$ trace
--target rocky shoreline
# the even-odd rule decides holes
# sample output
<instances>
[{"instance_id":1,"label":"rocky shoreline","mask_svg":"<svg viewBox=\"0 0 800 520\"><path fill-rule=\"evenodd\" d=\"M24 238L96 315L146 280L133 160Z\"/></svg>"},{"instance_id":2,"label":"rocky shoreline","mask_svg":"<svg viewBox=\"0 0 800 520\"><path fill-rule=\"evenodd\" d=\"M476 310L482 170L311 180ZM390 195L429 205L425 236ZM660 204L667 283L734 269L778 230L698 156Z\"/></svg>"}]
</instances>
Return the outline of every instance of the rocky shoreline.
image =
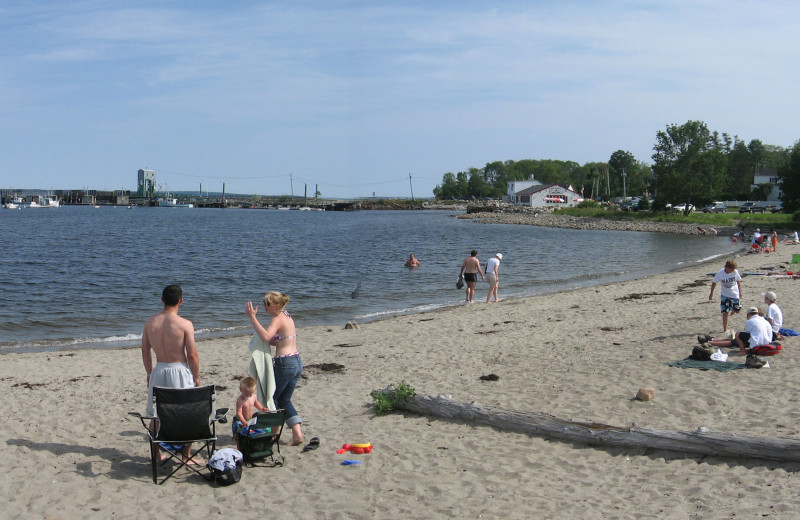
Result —
<instances>
[{"instance_id":1,"label":"rocky shoreline","mask_svg":"<svg viewBox=\"0 0 800 520\"><path fill-rule=\"evenodd\" d=\"M692 235L697 234L697 223L661 222L642 220L614 220L589 217L579 217L546 213L483 213L471 213L457 216L457 218L474 220L481 223L498 224L515 224L576 229L633 231L671 233ZM718 235L729 236L736 232L739 228L731 227L719 227L717 228Z\"/></svg>"}]
</instances>

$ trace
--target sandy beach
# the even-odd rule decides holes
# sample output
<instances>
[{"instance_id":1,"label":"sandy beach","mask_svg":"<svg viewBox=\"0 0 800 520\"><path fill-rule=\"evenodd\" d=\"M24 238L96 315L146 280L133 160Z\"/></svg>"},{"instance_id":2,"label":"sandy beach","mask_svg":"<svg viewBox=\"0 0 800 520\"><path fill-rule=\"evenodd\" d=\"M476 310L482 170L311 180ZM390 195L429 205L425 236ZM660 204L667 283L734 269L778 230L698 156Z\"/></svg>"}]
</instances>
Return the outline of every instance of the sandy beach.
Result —
<instances>
[{"instance_id":1,"label":"sandy beach","mask_svg":"<svg viewBox=\"0 0 800 520\"><path fill-rule=\"evenodd\" d=\"M376 417L371 410L370 392L404 380L420 394L449 394L456 400L523 411L544 412L568 420L672 430L709 430L800 439L800 361L795 352L800 339L788 338L780 355L770 358L770 368L716 372L667 366L690 355L698 333L720 333L719 290L709 302L710 275L722 267L724 259L649 278L492 304L476 303L425 314L402 316L344 329L344 323L299 329L298 344L306 370L293 400L304 420L305 438L320 437L321 448L309 452L283 445L284 468L246 468L240 484L220 488L184 471L160 487L152 483L144 431L128 411L145 412L146 382L139 349L85 350L3 355L0 380L8 417L2 424L4 474L0 478L4 517L27 519L107 518L199 518L264 515L303 519L490 518L576 518L587 519L670 518L797 518L800 507L800 463L694 455L658 450L589 447L466 423L404 413ZM239 378L246 374L249 360L247 336L198 342L202 382L218 386L218 406L234 406ZM800 329L798 280L772 275L746 275L743 282L742 306L763 305L763 292L776 290L787 327ZM777 253L738 256L740 273L784 272L800 245L780 245ZM370 455L337 455L335 450L344 443L371 442L376 446ZM654 388L656 398L648 403L633 399L640 387ZM229 425L220 426L218 448L232 446ZM731 328L742 330L746 318L742 314L731 317ZM342 371L322 371L314 365L343 364ZM479 282L476 300L484 301L488 286ZM341 466L345 458L362 460L360 465ZM489 373L500 377L494 382L479 379Z\"/></svg>"}]
</instances>

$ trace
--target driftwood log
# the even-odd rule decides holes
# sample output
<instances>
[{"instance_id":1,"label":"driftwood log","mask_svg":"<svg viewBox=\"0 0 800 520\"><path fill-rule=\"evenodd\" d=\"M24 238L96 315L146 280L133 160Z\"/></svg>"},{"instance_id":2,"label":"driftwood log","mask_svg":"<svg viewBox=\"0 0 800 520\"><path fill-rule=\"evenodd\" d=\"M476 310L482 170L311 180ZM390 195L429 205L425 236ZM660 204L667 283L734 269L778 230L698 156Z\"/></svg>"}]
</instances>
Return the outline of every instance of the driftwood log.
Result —
<instances>
[{"instance_id":1,"label":"driftwood log","mask_svg":"<svg viewBox=\"0 0 800 520\"><path fill-rule=\"evenodd\" d=\"M702 427L694 431L674 431L635 427L628 428L594 423L575 422L561 419L545 413L515 411L475 404L453 401L450 396L442 395L437 397L421 395L396 404L396 408L417 414L473 422L508 430L591 445L625 447L649 448L713 456L746 457L784 461L800 461L800 439L774 438L744 434L716 432Z\"/></svg>"}]
</instances>

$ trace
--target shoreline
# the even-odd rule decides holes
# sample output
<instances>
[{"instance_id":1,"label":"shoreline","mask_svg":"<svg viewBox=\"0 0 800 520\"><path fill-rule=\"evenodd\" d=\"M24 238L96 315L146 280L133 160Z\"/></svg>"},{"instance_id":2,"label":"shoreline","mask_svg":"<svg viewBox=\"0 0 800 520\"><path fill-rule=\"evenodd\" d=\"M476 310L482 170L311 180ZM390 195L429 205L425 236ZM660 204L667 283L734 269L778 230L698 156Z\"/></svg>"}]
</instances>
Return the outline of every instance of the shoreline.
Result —
<instances>
[{"instance_id":1,"label":"shoreline","mask_svg":"<svg viewBox=\"0 0 800 520\"><path fill-rule=\"evenodd\" d=\"M697 235L698 223L664 222L658 222L646 220L614 220L592 217L579 217L567 215L559 215L547 212L538 213L526 212L500 212L498 213L477 213L458 215L457 218L471 220L487 224L504 224L527 225L573 229L654 232ZM716 228L718 236L729 236L740 229L736 226L725 226Z\"/></svg>"},{"instance_id":2,"label":"shoreline","mask_svg":"<svg viewBox=\"0 0 800 520\"><path fill-rule=\"evenodd\" d=\"M649 277L489 304L479 303L375 320L347 330L344 325L299 327L298 346L306 370L293 400L304 420L304 438L320 437L321 448L310 452L282 445L287 464L281 468L245 468L240 484L215 488L198 477L180 473L161 487L153 485L143 430L126 412L144 410L146 381L138 348L22 353L3 357L0 382L12 420L3 422L5 472L1 494L10 518L85 517L89 510L122 520L175 510L174 493L191 492L193 500L181 504L181 515L215 515L258 504L268 495L272 507L292 511L296 518L391 519L424 515L433 518L656 518L793 517L800 506L795 490L800 482L800 463L698 456L673 451L590 447L451 420L398 413L377 417L372 414L370 392L405 380L419 394L451 394L454 399L515 410L541 412L574 421L686 431L704 427L717 431L799 439L800 359L793 353L800 340L789 338L769 369L722 372L670 367L667 363L688 357L699 333L720 333L719 292L709 301L710 273L723 266L724 258ZM217 385L217 407L234 405L238 378L247 373L249 335L198 341L201 382ZM776 290L789 328L799 328L797 279L747 275L743 281L743 307L760 304L765 290ZM777 253L739 255L740 272L785 270L800 245L780 245ZM337 455L335 449L353 442L371 442L376 447L370 455ZM219 427L217 449L232 446L228 425ZM633 396L644 386L655 389L654 401L638 402ZM746 318L732 315L731 327L740 331ZM40 414L51 423L70 427L42 428ZM344 458L361 460L361 465L341 466ZM769 482L755 493L749 490L757 482ZM491 373L496 381L480 380ZM336 362L338 370L323 369Z\"/></svg>"}]
</instances>

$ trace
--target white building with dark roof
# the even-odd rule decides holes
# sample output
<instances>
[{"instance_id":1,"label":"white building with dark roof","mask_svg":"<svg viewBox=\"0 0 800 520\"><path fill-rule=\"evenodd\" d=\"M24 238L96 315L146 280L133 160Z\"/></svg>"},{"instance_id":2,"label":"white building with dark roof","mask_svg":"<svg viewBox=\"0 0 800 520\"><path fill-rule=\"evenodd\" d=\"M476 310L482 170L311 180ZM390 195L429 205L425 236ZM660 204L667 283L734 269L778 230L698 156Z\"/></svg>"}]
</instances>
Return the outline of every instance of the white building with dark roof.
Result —
<instances>
[{"instance_id":1,"label":"white building with dark roof","mask_svg":"<svg viewBox=\"0 0 800 520\"><path fill-rule=\"evenodd\" d=\"M575 191L571 185L554 183L544 184L532 179L524 181L509 181L507 195L508 201L514 204L528 206L535 208L543 208L572 207L584 200L581 194Z\"/></svg>"}]
</instances>

